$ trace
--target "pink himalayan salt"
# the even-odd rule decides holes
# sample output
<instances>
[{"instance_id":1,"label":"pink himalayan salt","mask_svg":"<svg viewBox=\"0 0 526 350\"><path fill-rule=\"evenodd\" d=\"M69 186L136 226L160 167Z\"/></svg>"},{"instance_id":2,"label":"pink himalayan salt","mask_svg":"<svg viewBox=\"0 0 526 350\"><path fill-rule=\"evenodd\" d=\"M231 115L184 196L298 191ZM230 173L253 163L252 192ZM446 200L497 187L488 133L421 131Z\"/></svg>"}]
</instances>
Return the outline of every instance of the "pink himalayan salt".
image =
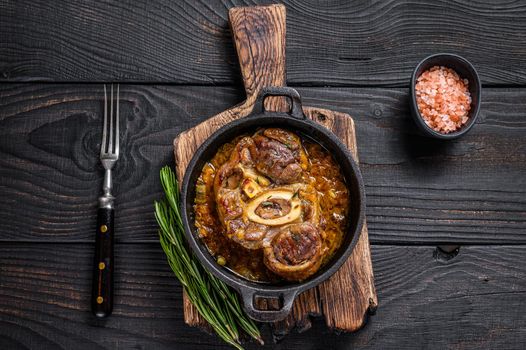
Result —
<instances>
[{"instance_id":1,"label":"pink himalayan salt","mask_svg":"<svg viewBox=\"0 0 526 350\"><path fill-rule=\"evenodd\" d=\"M468 88L468 80L460 78L458 74L452 69L442 66L434 66L420 75L415 86L416 98L417 104L421 115L428 126L441 133L449 133L457 130L468 121L468 114L471 108L471 97Z\"/></svg>"}]
</instances>

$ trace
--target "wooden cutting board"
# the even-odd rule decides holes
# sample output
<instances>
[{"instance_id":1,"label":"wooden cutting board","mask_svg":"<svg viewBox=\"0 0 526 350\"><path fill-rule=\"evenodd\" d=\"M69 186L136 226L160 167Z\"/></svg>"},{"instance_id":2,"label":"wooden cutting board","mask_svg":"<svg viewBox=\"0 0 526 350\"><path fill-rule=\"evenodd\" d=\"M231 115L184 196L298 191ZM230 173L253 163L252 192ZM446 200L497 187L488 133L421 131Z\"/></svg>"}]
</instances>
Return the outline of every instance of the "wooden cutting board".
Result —
<instances>
[{"instance_id":1,"label":"wooden cutting board","mask_svg":"<svg viewBox=\"0 0 526 350\"><path fill-rule=\"evenodd\" d=\"M187 166L197 148L217 129L233 120L247 116L252 110L256 97L263 86L286 86L285 55L286 12L283 5L232 8L229 12L230 23L237 51L247 98L243 103L217 114L204 122L180 134L174 141L174 148L177 177L182 180ZM356 331L364 325L368 311L373 313L377 305L367 227L365 223L361 236L351 256L331 278L318 286L299 295L288 318L272 325L275 337L286 335L292 328L301 331L311 328L310 316L323 316L328 327L335 330L347 332ZM325 126L338 136L349 148L357 161L356 139L353 119L348 114L312 107L304 107L304 113L313 120ZM187 325L207 328L206 323L199 315L188 299L184 295L184 318ZM266 109L271 110L286 110L286 102L280 97L266 99ZM273 307L263 301L259 307Z\"/></svg>"}]
</instances>

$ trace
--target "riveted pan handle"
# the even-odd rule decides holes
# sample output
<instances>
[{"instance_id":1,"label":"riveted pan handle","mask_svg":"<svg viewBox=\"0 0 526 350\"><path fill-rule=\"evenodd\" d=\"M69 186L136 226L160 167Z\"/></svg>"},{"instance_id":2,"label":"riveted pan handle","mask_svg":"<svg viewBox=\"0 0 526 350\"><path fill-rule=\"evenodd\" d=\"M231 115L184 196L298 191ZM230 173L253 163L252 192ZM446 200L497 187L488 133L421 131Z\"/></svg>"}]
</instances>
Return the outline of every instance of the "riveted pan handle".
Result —
<instances>
[{"instance_id":1,"label":"riveted pan handle","mask_svg":"<svg viewBox=\"0 0 526 350\"><path fill-rule=\"evenodd\" d=\"M293 306L295 298L298 293L297 289L281 292L270 292L268 291L262 292L243 287L240 287L239 291L241 295L245 310L250 317L255 320L261 322L274 322L283 320L288 316ZM282 303L280 310L259 310L254 305L255 297L268 298L279 298Z\"/></svg>"},{"instance_id":2,"label":"riveted pan handle","mask_svg":"<svg viewBox=\"0 0 526 350\"><path fill-rule=\"evenodd\" d=\"M293 117L300 119L305 119L306 117L303 112L301 98L299 94L295 89L288 87L264 87L261 91L255 103L252 114L258 114L265 113L266 111L264 102L267 97L272 96L276 96L287 97L291 102L290 109L288 113Z\"/></svg>"}]
</instances>

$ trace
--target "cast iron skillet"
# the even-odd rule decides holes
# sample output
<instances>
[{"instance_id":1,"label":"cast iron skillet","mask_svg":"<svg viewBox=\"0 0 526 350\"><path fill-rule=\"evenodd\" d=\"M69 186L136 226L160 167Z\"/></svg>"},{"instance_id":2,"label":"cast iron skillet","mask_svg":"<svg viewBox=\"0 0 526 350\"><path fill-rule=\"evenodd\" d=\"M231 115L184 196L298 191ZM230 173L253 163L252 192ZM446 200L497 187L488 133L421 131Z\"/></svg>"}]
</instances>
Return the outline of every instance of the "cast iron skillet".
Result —
<instances>
[{"instance_id":1,"label":"cast iron skillet","mask_svg":"<svg viewBox=\"0 0 526 350\"><path fill-rule=\"evenodd\" d=\"M359 169L346 147L337 137L324 127L306 118L303 113L300 96L295 89L284 87L269 87L262 90L250 115L227 124L212 135L199 147L189 164L182 183L181 198L182 216L186 237L193 251L207 270L240 293L247 314L256 321L272 322L284 319L289 314L295 298L298 294L319 284L335 273L350 255L360 236L364 217L365 203L364 187ZM194 209L195 185L205 163L213 157L220 146L241 134L252 133L263 127L276 127L283 128L310 138L325 147L340 166L350 193L349 225L342 245L333 258L314 275L302 282L283 282L279 284L261 283L250 281L217 264L205 245L196 237ZM267 96L283 96L289 98L291 106L290 113L265 111L263 102ZM254 302L255 297L278 299L281 307L279 310L260 310L255 307Z\"/></svg>"}]
</instances>

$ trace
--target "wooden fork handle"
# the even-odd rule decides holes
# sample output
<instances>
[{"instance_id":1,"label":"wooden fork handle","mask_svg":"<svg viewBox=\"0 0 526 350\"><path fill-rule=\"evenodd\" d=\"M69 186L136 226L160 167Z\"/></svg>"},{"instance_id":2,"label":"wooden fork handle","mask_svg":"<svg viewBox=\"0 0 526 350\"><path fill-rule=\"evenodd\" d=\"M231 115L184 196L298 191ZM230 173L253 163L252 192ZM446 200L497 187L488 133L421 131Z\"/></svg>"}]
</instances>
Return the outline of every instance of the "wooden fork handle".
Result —
<instances>
[{"instance_id":1,"label":"wooden fork handle","mask_svg":"<svg viewBox=\"0 0 526 350\"><path fill-rule=\"evenodd\" d=\"M111 314L113 307L113 293L114 281L113 277L114 269L114 250L113 246L114 236L114 208L99 208L98 213L96 239L93 269L92 297L91 304L93 314L98 317L106 317Z\"/></svg>"}]
</instances>

